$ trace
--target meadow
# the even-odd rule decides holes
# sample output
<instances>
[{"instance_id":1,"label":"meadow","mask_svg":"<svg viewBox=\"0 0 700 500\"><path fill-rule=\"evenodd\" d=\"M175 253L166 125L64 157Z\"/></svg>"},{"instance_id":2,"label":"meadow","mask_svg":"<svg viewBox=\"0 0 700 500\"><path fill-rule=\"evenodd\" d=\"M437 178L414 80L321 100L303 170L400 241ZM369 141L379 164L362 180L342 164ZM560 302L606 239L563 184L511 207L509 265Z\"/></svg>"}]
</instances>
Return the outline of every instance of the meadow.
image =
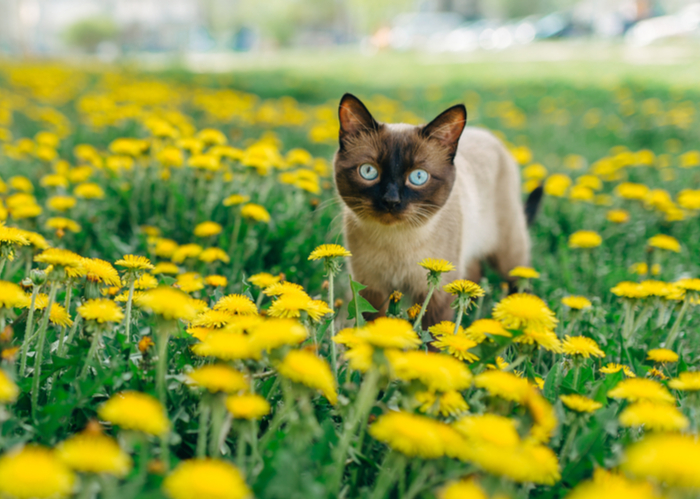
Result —
<instances>
[{"instance_id":1,"label":"meadow","mask_svg":"<svg viewBox=\"0 0 700 500\"><path fill-rule=\"evenodd\" d=\"M332 67L310 57L301 64L209 74L53 63L0 62L0 496L26 498L168 497L175 498L317 497L485 498L492 497L644 498L697 496L700 492L700 374L697 370L700 286L700 123L697 91L677 66L661 76L659 67L599 78L593 64L554 74L553 65L436 65L433 71L380 71L381 59L363 68L345 67L341 56ZM345 90L357 94L381 121L423 123L457 101L467 104L469 125L489 128L503 140L522 169L523 196L542 184L547 195L532 229L533 267L513 270L520 293L508 295L508 286L488 267L481 282L445 282L440 276L452 263L430 259L421 262L429 284L452 292L459 325L443 323L423 332L419 325L426 304L409 304L398 290L390 299L388 318L366 322L362 314L370 309L346 270L339 202L334 194L331 159L338 142L337 101Z\"/></svg>"}]
</instances>

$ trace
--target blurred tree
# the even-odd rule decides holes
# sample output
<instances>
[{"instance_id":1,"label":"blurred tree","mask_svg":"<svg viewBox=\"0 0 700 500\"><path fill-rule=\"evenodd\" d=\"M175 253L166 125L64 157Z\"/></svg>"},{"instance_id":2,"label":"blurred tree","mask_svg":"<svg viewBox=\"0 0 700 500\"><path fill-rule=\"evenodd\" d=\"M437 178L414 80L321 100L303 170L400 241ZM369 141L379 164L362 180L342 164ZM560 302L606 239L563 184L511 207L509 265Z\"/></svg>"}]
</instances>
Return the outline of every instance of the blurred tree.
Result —
<instances>
[{"instance_id":1,"label":"blurred tree","mask_svg":"<svg viewBox=\"0 0 700 500\"><path fill-rule=\"evenodd\" d=\"M92 17L80 20L74 23L67 28L64 35L65 39L68 44L79 48L89 52L95 52L100 43L117 39L119 32L118 26L110 19L105 17Z\"/></svg>"}]
</instances>

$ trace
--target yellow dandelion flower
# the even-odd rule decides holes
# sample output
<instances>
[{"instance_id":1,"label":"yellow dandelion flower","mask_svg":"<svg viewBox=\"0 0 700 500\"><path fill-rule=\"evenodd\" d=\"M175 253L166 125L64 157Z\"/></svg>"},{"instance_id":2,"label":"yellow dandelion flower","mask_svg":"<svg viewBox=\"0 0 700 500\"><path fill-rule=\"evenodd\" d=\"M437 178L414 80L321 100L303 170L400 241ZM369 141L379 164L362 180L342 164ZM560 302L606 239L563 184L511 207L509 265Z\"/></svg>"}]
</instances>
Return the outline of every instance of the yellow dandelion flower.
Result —
<instances>
[{"instance_id":1,"label":"yellow dandelion flower","mask_svg":"<svg viewBox=\"0 0 700 500\"><path fill-rule=\"evenodd\" d=\"M369 344L378 348L414 349L421 344L421 340L412 328L411 324L404 320L396 318L389 318L383 317L369 323L365 327L357 332L357 336Z\"/></svg>"},{"instance_id":2,"label":"yellow dandelion flower","mask_svg":"<svg viewBox=\"0 0 700 500\"><path fill-rule=\"evenodd\" d=\"M161 286L144 292L134 301L137 306L160 316L168 320L180 319L183 320L191 320L195 318L198 312L197 308L190 297L183 292L173 288L165 286Z\"/></svg>"},{"instance_id":3,"label":"yellow dandelion flower","mask_svg":"<svg viewBox=\"0 0 700 500\"><path fill-rule=\"evenodd\" d=\"M474 379L474 385L478 388L485 389L490 395L500 397L504 399L521 403L525 401L529 394L533 390L527 380L516 376L512 373L496 370L489 370L477 375Z\"/></svg>"},{"instance_id":4,"label":"yellow dandelion flower","mask_svg":"<svg viewBox=\"0 0 700 500\"><path fill-rule=\"evenodd\" d=\"M0 457L0 495L4 497L17 498L63 498L71 496L75 482L75 476L68 467L58 459L54 451L35 445L28 445L21 448L12 450Z\"/></svg>"},{"instance_id":5,"label":"yellow dandelion flower","mask_svg":"<svg viewBox=\"0 0 700 500\"><path fill-rule=\"evenodd\" d=\"M228 284L228 280L225 276L219 275L210 275L205 277L205 283L210 286L215 287L226 287Z\"/></svg>"},{"instance_id":6,"label":"yellow dandelion flower","mask_svg":"<svg viewBox=\"0 0 700 500\"><path fill-rule=\"evenodd\" d=\"M69 438L58 445L56 449L57 457L64 463L76 471L97 474L109 474L120 478L126 476L131 469L132 465L131 458L119 446L116 440L99 432L94 432L86 430Z\"/></svg>"},{"instance_id":7,"label":"yellow dandelion flower","mask_svg":"<svg viewBox=\"0 0 700 500\"><path fill-rule=\"evenodd\" d=\"M68 272L76 273L77 274L82 273L82 264L83 258L77 254L68 250L51 248L48 248L41 253L34 257L34 261L37 262L44 263L51 266L64 268Z\"/></svg>"},{"instance_id":8,"label":"yellow dandelion flower","mask_svg":"<svg viewBox=\"0 0 700 500\"><path fill-rule=\"evenodd\" d=\"M250 498L252 494L239 470L233 465L223 460L211 458L199 458L182 461L163 482L162 488L171 499L204 498L239 499Z\"/></svg>"},{"instance_id":9,"label":"yellow dandelion flower","mask_svg":"<svg viewBox=\"0 0 700 500\"><path fill-rule=\"evenodd\" d=\"M212 356L222 360L229 361L241 359L259 359L261 354L259 350L254 350L251 346L249 336L243 333L213 330L207 333L201 342L192 346L192 350L196 355L204 357Z\"/></svg>"},{"instance_id":10,"label":"yellow dandelion flower","mask_svg":"<svg viewBox=\"0 0 700 500\"><path fill-rule=\"evenodd\" d=\"M517 425L514 420L506 417L494 414L487 413L480 415L472 415L463 417L452 425L457 431L470 441L480 441L503 447L513 447L519 444L520 438L517 429Z\"/></svg>"},{"instance_id":11,"label":"yellow dandelion flower","mask_svg":"<svg viewBox=\"0 0 700 500\"><path fill-rule=\"evenodd\" d=\"M607 471L603 469L595 469L592 479L580 482L571 490L567 496L570 499L600 499L621 498L652 499L660 497L651 483L644 481L634 481L621 474Z\"/></svg>"},{"instance_id":12,"label":"yellow dandelion flower","mask_svg":"<svg viewBox=\"0 0 700 500\"><path fill-rule=\"evenodd\" d=\"M565 174L555 173L547 178L544 184L544 190L547 195L558 197L563 197L570 186L571 186L572 182L571 178Z\"/></svg>"},{"instance_id":13,"label":"yellow dandelion flower","mask_svg":"<svg viewBox=\"0 0 700 500\"><path fill-rule=\"evenodd\" d=\"M695 435L653 434L627 448L625 452L625 458L621 466L623 471L636 477L653 479L674 488L684 489L696 491L700 488L700 463L697 459L700 454L700 443Z\"/></svg>"},{"instance_id":14,"label":"yellow dandelion flower","mask_svg":"<svg viewBox=\"0 0 700 500\"><path fill-rule=\"evenodd\" d=\"M678 375L678 378L675 378L669 381L669 387L673 389L684 391L700 391L700 372L683 372Z\"/></svg>"},{"instance_id":15,"label":"yellow dandelion flower","mask_svg":"<svg viewBox=\"0 0 700 500\"><path fill-rule=\"evenodd\" d=\"M199 245L195 244L187 244L178 247L172 255L170 259L177 264L181 264L190 258L196 258L203 252L203 248Z\"/></svg>"},{"instance_id":16,"label":"yellow dandelion flower","mask_svg":"<svg viewBox=\"0 0 700 500\"><path fill-rule=\"evenodd\" d=\"M212 221L206 221L201 223L196 226L193 232L195 236L204 238L209 237L215 236L221 233L223 229L220 224Z\"/></svg>"},{"instance_id":17,"label":"yellow dandelion flower","mask_svg":"<svg viewBox=\"0 0 700 500\"><path fill-rule=\"evenodd\" d=\"M344 257L348 257L352 255L351 253L342 246L337 244L325 244L319 246L311 252L307 260L317 260L331 258Z\"/></svg>"},{"instance_id":18,"label":"yellow dandelion flower","mask_svg":"<svg viewBox=\"0 0 700 500\"><path fill-rule=\"evenodd\" d=\"M521 278L526 279L536 279L540 277L540 273L533 268L524 266L517 266L509 271L509 276Z\"/></svg>"},{"instance_id":19,"label":"yellow dandelion flower","mask_svg":"<svg viewBox=\"0 0 700 500\"><path fill-rule=\"evenodd\" d=\"M615 191L617 195L621 197L626 199L637 200L643 200L649 195L650 189L646 185L628 182L624 182L615 187Z\"/></svg>"},{"instance_id":20,"label":"yellow dandelion flower","mask_svg":"<svg viewBox=\"0 0 700 500\"><path fill-rule=\"evenodd\" d=\"M625 399L632 402L641 401L649 401L661 403L672 403L675 401L673 397L663 385L654 380L642 378L630 378L620 382L612 389L608 393L608 397L615 398Z\"/></svg>"},{"instance_id":21,"label":"yellow dandelion flower","mask_svg":"<svg viewBox=\"0 0 700 500\"><path fill-rule=\"evenodd\" d=\"M580 230L570 235L568 242L570 248L594 248L600 246L602 243L602 239L600 235L594 231L584 230Z\"/></svg>"},{"instance_id":22,"label":"yellow dandelion flower","mask_svg":"<svg viewBox=\"0 0 700 500\"><path fill-rule=\"evenodd\" d=\"M82 261L82 267L88 281L104 284L110 286L121 287L121 281L118 272L109 262L98 259L84 258Z\"/></svg>"},{"instance_id":23,"label":"yellow dandelion flower","mask_svg":"<svg viewBox=\"0 0 700 500\"><path fill-rule=\"evenodd\" d=\"M653 377L657 378L661 380L665 380L669 378L664 374L664 373L657 369L657 368L653 367L648 371L646 375L649 377Z\"/></svg>"},{"instance_id":24,"label":"yellow dandelion flower","mask_svg":"<svg viewBox=\"0 0 700 500\"><path fill-rule=\"evenodd\" d=\"M448 353L458 359L470 363L480 360L479 357L472 353L468 352L468 350L476 346L478 343L466 335L462 334L456 334L452 335L444 335L437 340L432 342L432 345Z\"/></svg>"},{"instance_id":25,"label":"yellow dandelion flower","mask_svg":"<svg viewBox=\"0 0 700 500\"><path fill-rule=\"evenodd\" d=\"M226 365L220 364L214 364L212 365L204 365L194 370L187 375L188 383L204 388L213 393L219 392L232 393L239 391L246 390L250 385L242 373Z\"/></svg>"},{"instance_id":26,"label":"yellow dandelion flower","mask_svg":"<svg viewBox=\"0 0 700 500\"><path fill-rule=\"evenodd\" d=\"M201 290L206 286L203 279L199 273L193 272L189 272L178 275L176 281L175 286L184 292L189 293Z\"/></svg>"},{"instance_id":27,"label":"yellow dandelion flower","mask_svg":"<svg viewBox=\"0 0 700 500\"><path fill-rule=\"evenodd\" d=\"M42 250L49 248L49 244L43 236L38 233L31 231L24 230L20 230L22 236L26 238L35 249Z\"/></svg>"},{"instance_id":28,"label":"yellow dandelion flower","mask_svg":"<svg viewBox=\"0 0 700 500\"><path fill-rule=\"evenodd\" d=\"M448 321L443 321L439 323L430 327L429 327L428 331L436 337L440 337L444 335L450 335L454 334L455 326L454 322ZM460 326L458 334L465 334L464 328Z\"/></svg>"},{"instance_id":29,"label":"yellow dandelion flower","mask_svg":"<svg viewBox=\"0 0 700 500\"><path fill-rule=\"evenodd\" d=\"M635 299L643 298L648 297L649 293L648 289L635 282L624 281L619 283L609 291L615 295L621 297Z\"/></svg>"},{"instance_id":30,"label":"yellow dandelion flower","mask_svg":"<svg viewBox=\"0 0 700 500\"><path fill-rule=\"evenodd\" d=\"M583 336L577 336L571 337L567 335L562 344L563 352L571 356L580 356L584 358L589 358L590 356L599 357L604 357L605 353L602 351L594 340Z\"/></svg>"},{"instance_id":31,"label":"yellow dandelion flower","mask_svg":"<svg viewBox=\"0 0 700 500\"><path fill-rule=\"evenodd\" d=\"M318 322L322 318L328 314L332 314L334 311L328 305L325 301L321 300L312 300L307 307L306 310L307 313L312 320Z\"/></svg>"},{"instance_id":32,"label":"yellow dandelion flower","mask_svg":"<svg viewBox=\"0 0 700 500\"><path fill-rule=\"evenodd\" d=\"M416 318L422 309L422 305L417 303L407 309L406 313L407 313L408 318L412 320Z\"/></svg>"},{"instance_id":33,"label":"yellow dandelion flower","mask_svg":"<svg viewBox=\"0 0 700 500\"><path fill-rule=\"evenodd\" d=\"M250 276L247 281L257 287L262 288L266 288L278 283L281 281L281 277L272 275L273 274L263 272Z\"/></svg>"},{"instance_id":34,"label":"yellow dandelion flower","mask_svg":"<svg viewBox=\"0 0 700 500\"><path fill-rule=\"evenodd\" d=\"M137 290L146 290L156 288L158 285L158 281L153 275L149 274L144 274L138 278L134 283L134 288Z\"/></svg>"},{"instance_id":35,"label":"yellow dandelion flower","mask_svg":"<svg viewBox=\"0 0 700 500\"><path fill-rule=\"evenodd\" d=\"M250 196L238 194L232 194L223 200L223 206L231 206L240 205L246 203L250 200Z\"/></svg>"},{"instance_id":36,"label":"yellow dandelion flower","mask_svg":"<svg viewBox=\"0 0 700 500\"><path fill-rule=\"evenodd\" d=\"M542 299L530 294L519 293L508 296L495 306L492 314L493 318L501 322L505 328L520 329L532 328L546 330L552 330L558 322L554 314Z\"/></svg>"},{"instance_id":37,"label":"yellow dandelion flower","mask_svg":"<svg viewBox=\"0 0 700 500\"><path fill-rule=\"evenodd\" d=\"M388 350L386 354L394 377L404 381L418 380L426 386L431 391L444 392L467 389L472 383L472 374L466 366L455 358L442 354L420 351L408 351Z\"/></svg>"},{"instance_id":38,"label":"yellow dandelion flower","mask_svg":"<svg viewBox=\"0 0 700 500\"><path fill-rule=\"evenodd\" d=\"M180 273L180 270L176 264L171 262L161 262L157 263L151 271L152 274L176 275Z\"/></svg>"},{"instance_id":39,"label":"yellow dandelion flower","mask_svg":"<svg viewBox=\"0 0 700 500\"><path fill-rule=\"evenodd\" d=\"M0 223L0 245L13 245L26 246L30 244L29 240L22 230L15 228L6 226L2 223Z\"/></svg>"},{"instance_id":40,"label":"yellow dandelion flower","mask_svg":"<svg viewBox=\"0 0 700 500\"><path fill-rule=\"evenodd\" d=\"M222 297L214 306L214 309L223 311L237 315L256 315L258 312L255 304L249 297L239 294L233 294Z\"/></svg>"},{"instance_id":41,"label":"yellow dandelion flower","mask_svg":"<svg viewBox=\"0 0 700 500\"><path fill-rule=\"evenodd\" d=\"M262 292L267 296L278 296L286 294L292 292L304 292L303 287L297 284L285 281L281 282L279 281L266 287Z\"/></svg>"},{"instance_id":42,"label":"yellow dandelion flower","mask_svg":"<svg viewBox=\"0 0 700 500\"><path fill-rule=\"evenodd\" d=\"M679 253L681 249L680 244L677 239L667 235L660 234L649 238L647 243L651 247L674 252Z\"/></svg>"},{"instance_id":43,"label":"yellow dandelion flower","mask_svg":"<svg viewBox=\"0 0 700 500\"><path fill-rule=\"evenodd\" d=\"M602 404L587 397L576 394L572 394L570 395L560 395L560 399L565 406L574 411L581 413L590 413L602 408Z\"/></svg>"},{"instance_id":44,"label":"yellow dandelion flower","mask_svg":"<svg viewBox=\"0 0 700 500\"><path fill-rule=\"evenodd\" d=\"M607 212L606 217L608 221L613 223L620 224L628 222L630 218L630 215L628 211L621 209L612 209Z\"/></svg>"},{"instance_id":45,"label":"yellow dandelion flower","mask_svg":"<svg viewBox=\"0 0 700 500\"><path fill-rule=\"evenodd\" d=\"M682 289L687 291L700 292L700 278L682 278L684 279L677 280L674 284L678 287Z\"/></svg>"},{"instance_id":46,"label":"yellow dandelion flower","mask_svg":"<svg viewBox=\"0 0 700 500\"><path fill-rule=\"evenodd\" d=\"M161 435L168 432L170 425L164 408L158 400L149 395L134 391L124 391L114 395L97 410L100 418L124 429L134 430L153 435Z\"/></svg>"},{"instance_id":47,"label":"yellow dandelion flower","mask_svg":"<svg viewBox=\"0 0 700 500\"><path fill-rule=\"evenodd\" d=\"M81 183L75 187L73 191L74 195L80 198L87 199L102 199L105 197L105 193L101 186L95 183Z\"/></svg>"},{"instance_id":48,"label":"yellow dandelion flower","mask_svg":"<svg viewBox=\"0 0 700 500\"><path fill-rule=\"evenodd\" d=\"M77 308L77 312L84 318L87 320L95 321L101 324L109 322L118 323L124 319L124 314L121 308L113 300L102 298L90 299Z\"/></svg>"},{"instance_id":49,"label":"yellow dandelion flower","mask_svg":"<svg viewBox=\"0 0 700 500\"><path fill-rule=\"evenodd\" d=\"M72 208L76 205L77 201L74 197L70 196L63 196L59 195L50 197L47 201L47 206L52 209L58 211L63 212L68 210Z\"/></svg>"},{"instance_id":50,"label":"yellow dandelion flower","mask_svg":"<svg viewBox=\"0 0 700 500\"><path fill-rule=\"evenodd\" d=\"M228 396L225 403L228 410L235 418L249 420L258 420L270 413L270 405L266 399L256 394L243 394L243 395Z\"/></svg>"},{"instance_id":51,"label":"yellow dandelion flower","mask_svg":"<svg viewBox=\"0 0 700 500\"><path fill-rule=\"evenodd\" d=\"M647 359L659 363L674 363L678 361L679 357L676 353L668 349L662 348L658 348L649 350L647 354Z\"/></svg>"},{"instance_id":52,"label":"yellow dandelion flower","mask_svg":"<svg viewBox=\"0 0 700 500\"><path fill-rule=\"evenodd\" d=\"M684 416L678 408L671 404L648 401L639 401L626 407L619 417L620 423L626 427L639 427L644 426L645 430L656 431L680 431L686 429L690 424L689 420Z\"/></svg>"},{"instance_id":53,"label":"yellow dandelion flower","mask_svg":"<svg viewBox=\"0 0 700 500\"><path fill-rule=\"evenodd\" d=\"M211 263L216 261L220 261L226 263L230 262L230 258L228 254L223 249L215 247L211 247L206 249L205 249L200 253L198 257L200 261L207 263Z\"/></svg>"},{"instance_id":54,"label":"yellow dandelion flower","mask_svg":"<svg viewBox=\"0 0 700 500\"><path fill-rule=\"evenodd\" d=\"M6 281L0 281L0 308L5 308L9 309L17 307L22 307L26 300L24 293L19 285Z\"/></svg>"},{"instance_id":55,"label":"yellow dandelion flower","mask_svg":"<svg viewBox=\"0 0 700 500\"><path fill-rule=\"evenodd\" d=\"M505 329L502 323L494 319L486 318L475 320L469 327L466 328L465 333L468 337L479 343L486 339L486 335L492 335L506 337L512 337L512 335L509 331Z\"/></svg>"},{"instance_id":56,"label":"yellow dandelion flower","mask_svg":"<svg viewBox=\"0 0 700 500\"><path fill-rule=\"evenodd\" d=\"M464 279L456 280L449 284L444 286L443 289L447 292L453 295L467 296L471 298L476 298L484 295L484 290L477 284L471 281Z\"/></svg>"},{"instance_id":57,"label":"yellow dandelion flower","mask_svg":"<svg viewBox=\"0 0 700 500\"><path fill-rule=\"evenodd\" d=\"M615 363L608 363L606 366L601 368L600 371L601 373L608 374L616 373L622 371L628 377L632 378L636 376L629 366Z\"/></svg>"},{"instance_id":58,"label":"yellow dandelion flower","mask_svg":"<svg viewBox=\"0 0 700 500\"><path fill-rule=\"evenodd\" d=\"M263 206L253 203L249 203L242 206L241 211L241 215L246 218L259 222L269 223L271 217L269 213Z\"/></svg>"},{"instance_id":59,"label":"yellow dandelion flower","mask_svg":"<svg viewBox=\"0 0 700 500\"><path fill-rule=\"evenodd\" d=\"M153 250L156 256L164 258L171 258L176 252L179 248L178 244L174 240L163 238L158 238L151 242L154 243L155 247ZM201 247L197 246L200 250L201 253Z\"/></svg>"},{"instance_id":60,"label":"yellow dandelion flower","mask_svg":"<svg viewBox=\"0 0 700 500\"><path fill-rule=\"evenodd\" d=\"M586 297L578 296L568 296L561 299L562 303L572 309L579 310L587 309L593 306L591 303Z\"/></svg>"},{"instance_id":61,"label":"yellow dandelion flower","mask_svg":"<svg viewBox=\"0 0 700 500\"><path fill-rule=\"evenodd\" d=\"M277 366L277 370L282 376L311 388L319 390L328 400L334 406L337 400L337 395L334 378L328 363L323 359L308 351L296 350L291 350Z\"/></svg>"},{"instance_id":62,"label":"yellow dandelion flower","mask_svg":"<svg viewBox=\"0 0 700 500\"><path fill-rule=\"evenodd\" d=\"M50 229L53 229L59 231L69 231L75 233L79 233L82 229L78 223L71 219L63 217L54 217L47 220L45 226Z\"/></svg>"},{"instance_id":63,"label":"yellow dandelion flower","mask_svg":"<svg viewBox=\"0 0 700 500\"><path fill-rule=\"evenodd\" d=\"M235 316L227 311L219 310L207 310L200 313L190 324L191 327L203 327L207 328L220 329L226 326L233 320Z\"/></svg>"},{"instance_id":64,"label":"yellow dandelion flower","mask_svg":"<svg viewBox=\"0 0 700 500\"><path fill-rule=\"evenodd\" d=\"M447 436L454 435L459 440L459 435L445 424L424 416L411 414L406 412L392 411L379 417L369 428L370 435L377 440L386 444L391 448L410 457L416 456L427 459L440 457L446 454L450 445L446 440Z\"/></svg>"},{"instance_id":65,"label":"yellow dandelion flower","mask_svg":"<svg viewBox=\"0 0 700 500\"><path fill-rule=\"evenodd\" d=\"M474 478L468 478L455 481L451 481L438 490L436 497L443 500L462 499L484 499L488 498L485 492Z\"/></svg>"},{"instance_id":66,"label":"yellow dandelion flower","mask_svg":"<svg viewBox=\"0 0 700 500\"><path fill-rule=\"evenodd\" d=\"M439 411L442 416L457 416L462 414L469 410L469 406L460 392L456 391L447 391L438 397Z\"/></svg>"},{"instance_id":67,"label":"yellow dandelion flower","mask_svg":"<svg viewBox=\"0 0 700 500\"><path fill-rule=\"evenodd\" d=\"M287 345L297 345L303 342L308 336L308 332L304 326L298 322L290 319L270 319L256 326L251 333L250 344L252 348L257 351L269 351Z\"/></svg>"},{"instance_id":68,"label":"yellow dandelion flower","mask_svg":"<svg viewBox=\"0 0 700 500\"><path fill-rule=\"evenodd\" d=\"M72 326L73 322L69 314L63 306L54 302L51 308L49 316L50 321L55 324L64 327ZM48 296L45 294L38 294L36 298L35 305L35 310L45 310L48 305ZM24 301L20 306L21 308L26 309L30 307L31 301L29 296L25 294Z\"/></svg>"},{"instance_id":69,"label":"yellow dandelion flower","mask_svg":"<svg viewBox=\"0 0 700 500\"><path fill-rule=\"evenodd\" d=\"M130 271L151 271L154 267L148 258L142 256L132 255L124 255L123 258L116 261L115 264L126 269Z\"/></svg>"},{"instance_id":70,"label":"yellow dandelion flower","mask_svg":"<svg viewBox=\"0 0 700 500\"><path fill-rule=\"evenodd\" d=\"M354 370L357 370L363 373L367 372L373 366L373 360L374 350L372 346L366 343L359 343L355 344L350 344L349 348L344 352L344 357L348 362L349 367Z\"/></svg>"},{"instance_id":71,"label":"yellow dandelion flower","mask_svg":"<svg viewBox=\"0 0 700 500\"><path fill-rule=\"evenodd\" d=\"M4 371L0 369L0 404L12 403L16 400L19 394L19 390L18 386L14 383Z\"/></svg>"},{"instance_id":72,"label":"yellow dandelion flower","mask_svg":"<svg viewBox=\"0 0 700 500\"><path fill-rule=\"evenodd\" d=\"M418 263L420 266L434 273L445 273L456 269L454 265L448 261L443 259L427 258Z\"/></svg>"}]
</instances>

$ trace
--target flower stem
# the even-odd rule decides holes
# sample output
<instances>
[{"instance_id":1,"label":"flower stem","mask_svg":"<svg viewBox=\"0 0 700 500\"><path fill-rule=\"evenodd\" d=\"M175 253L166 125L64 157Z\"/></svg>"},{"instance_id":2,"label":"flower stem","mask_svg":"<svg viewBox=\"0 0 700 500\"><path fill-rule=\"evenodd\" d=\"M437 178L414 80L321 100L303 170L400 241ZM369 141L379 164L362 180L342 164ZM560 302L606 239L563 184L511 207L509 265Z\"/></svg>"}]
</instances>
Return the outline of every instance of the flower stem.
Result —
<instances>
[{"instance_id":1,"label":"flower stem","mask_svg":"<svg viewBox=\"0 0 700 500\"><path fill-rule=\"evenodd\" d=\"M465 304L461 303L464 301L460 300L457 317L455 321L455 325L454 332L453 332L455 335L459 333L459 328L460 328L464 312L469 305L470 301L468 300L467 299Z\"/></svg>"},{"instance_id":2,"label":"flower stem","mask_svg":"<svg viewBox=\"0 0 700 500\"><path fill-rule=\"evenodd\" d=\"M210 405L206 401L206 395L200 401L200 408L199 425L196 449L196 455L199 459L206 455L206 448L207 432L209 423L209 419L211 411Z\"/></svg>"},{"instance_id":3,"label":"flower stem","mask_svg":"<svg viewBox=\"0 0 700 500\"><path fill-rule=\"evenodd\" d=\"M419 313L414 323L413 328L415 331L421 324L421 322L426 310L430 300L434 292L438 285L439 284L430 284L429 289L423 304Z\"/></svg>"},{"instance_id":4,"label":"flower stem","mask_svg":"<svg viewBox=\"0 0 700 500\"><path fill-rule=\"evenodd\" d=\"M161 325L156 337L158 342L158 358L156 368L156 380L157 392L159 399L163 405L166 405L166 376L168 360L167 360L169 336L170 335L167 327Z\"/></svg>"},{"instance_id":5,"label":"flower stem","mask_svg":"<svg viewBox=\"0 0 700 500\"><path fill-rule=\"evenodd\" d=\"M70 280L66 283L66 295L64 305L65 310L70 313L71 300L72 296L72 284ZM65 326L60 328L59 335L59 341L57 349L57 353L61 352L63 347L66 330Z\"/></svg>"},{"instance_id":6,"label":"flower stem","mask_svg":"<svg viewBox=\"0 0 700 500\"><path fill-rule=\"evenodd\" d=\"M82 320L82 316L78 315L75 320L73 324L65 342L63 346L62 345L63 349L59 349L58 354L62 356L68 348L68 347L72 342L73 339Z\"/></svg>"},{"instance_id":7,"label":"flower stem","mask_svg":"<svg viewBox=\"0 0 700 500\"><path fill-rule=\"evenodd\" d=\"M351 439L356 433L357 426L367 419L367 416L373 406L378 390L379 372L376 368L372 368L367 374L360 388L351 420L345 423L345 428L338 445L335 458L336 462L336 469L331 479L331 483L329 491L336 493L340 487L345 466L346 456L350 447Z\"/></svg>"},{"instance_id":8,"label":"flower stem","mask_svg":"<svg viewBox=\"0 0 700 500\"><path fill-rule=\"evenodd\" d=\"M33 338L34 316L36 301L40 286L34 284L32 292L25 330L25 334L21 348L19 377L23 377L25 373L26 368L27 352L30 344Z\"/></svg>"},{"instance_id":9,"label":"flower stem","mask_svg":"<svg viewBox=\"0 0 700 500\"><path fill-rule=\"evenodd\" d=\"M31 407L32 419L36 421L37 417L39 393L40 391L41 365L43 358L43 352L50 315L57 291L58 282L52 280L47 304L39 329L37 346L35 352L35 358L31 398Z\"/></svg>"},{"instance_id":10,"label":"flower stem","mask_svg":"<svg viewBox=\"0 0 700 500\"><path fill-rule=\"evenodd\" d=\"M210 456L215 458L220 456L220 451L221 433L224 421L226 408L225 407L223 401L220 397L213 397L211 411L212 415L211 420L211 432L209 446L209 452Z\"/></svg>"},{"instance_id":11,"label":"flower stem","mask_svg":"<svg viewBox=\"0 0 700 500\"><path fill-rule=\"evenodd\" d=\"M375 481L375 487L370 497L376 499L387 498L388 493L398 478L404 471L406 463L406 458L398 452L391 451L384 460L380 472Z\"/></svg>"},{"instance_id":12,"label":"flower stem","mask_svg":"<svg viewBox=\"0 0 700 500\"><path fill-rule=\"evenodd\" d=\"M2 274L4 270L7 259L8 258L2 257L4 258L0 258L0 277L2 277Z\"/></svg>"},{"instance_id":13,"label":"flower stem","mask_svg":"<svg viewBox=\"0 0 700 500\"><path fill-rule=\"evenodd\" d=\"M690 303L690 299L686 297L671 330L666 338L665 347L672 350L672 347L680 330L680 326L684 316L688 308Z\"/></svg>"},{"instance_id":14,"label":"flower stem","mask_svg":"<svg viewBox=\"0 0 700 500\"><path fill-rule=\"evenodd\" d=\"M579 427L580 421L580 417L577 417L573 424L571 426L568 433L567 438L561 450L560 457L561 460L566 460L572 446Z\"/></svg>"},{"instance_id":15,"label":"flower stem","mask_svg":"<svg viewBox=\"0 0 700 500\"><path fill-rule=\"evenodd\" d=\"M93 332L93 336L91 344L85 360L85 363L79 377L81 379L85 378L88 372L91 360L94 358L99 346L101 340L102 334L102 329L98 327Z\"/></svg>"},{"instance_id":16,"label":"flower stem","mask_svg":"<svg viewBox=\"0 0 700 500\"><path fill-rule=\"evenodd\" d=\"M334 274L332 270L329 270L328 278L329 280L328 294L329 298L329 306L332 311L331 315L330 332L329 336L331 347L331 360L333 373L336 380L338 379L337 354L337 349L336 344L333 340L335 333L335 317L334 294Z\"/></svg>"},{"instance_id":17,"label":"flower stem","mask_svg":"<svg viewBox=\"0 0 700 500\"><path fill-rule=\"evenodd\" d=\"M127 344L131 343L130 342L131 315L133 298L135 287L135 277L131 275L130 279L129 292L126 306L125 321L125 335Z\"/></svg>"}]
</instances>

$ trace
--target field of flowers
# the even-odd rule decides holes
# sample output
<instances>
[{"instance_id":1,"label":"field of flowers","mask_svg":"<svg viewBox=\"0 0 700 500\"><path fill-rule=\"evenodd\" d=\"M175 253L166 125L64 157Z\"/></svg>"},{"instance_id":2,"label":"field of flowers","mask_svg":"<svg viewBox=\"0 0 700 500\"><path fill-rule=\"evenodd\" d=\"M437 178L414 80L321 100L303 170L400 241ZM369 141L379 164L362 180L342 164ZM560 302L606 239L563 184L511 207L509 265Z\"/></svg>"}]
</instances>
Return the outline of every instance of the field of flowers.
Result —
<instances>
[{"instance_id":1,"label":"field of flowers","mask_svg":"<svg viewBox=\"0 0 700 500\"><path fill-rule=\"evenodd\" d=\"M582 87L559 84L489 84L441 88L404 86L382 96L369 86L355 90L296 83L287 95L257 95L232 76L154 75L107 68L99 71L60 66L5 63L0 72L0 497L374 497L426 498L695 496L700 493L700 370L700 317L700 121L695 90L626 84ZM423 332L418 325L426 304L407 304L399 289L391 296L388 317L366 322L362 314L371 309L347 271L330 161L337 142L337 100L344 90L357 92L379 120L421 123L454 102L466 102L471 124L490 128L504 140L522 169L524 194L543 183L547 197L533 228L533 268L515 268L520 293L507 295L508 287L489 269L480 283L441 280L451 263L430 259L421 262L429 284L451 292L459 325L444 322Z\"/></svg>"}]
</instances>

